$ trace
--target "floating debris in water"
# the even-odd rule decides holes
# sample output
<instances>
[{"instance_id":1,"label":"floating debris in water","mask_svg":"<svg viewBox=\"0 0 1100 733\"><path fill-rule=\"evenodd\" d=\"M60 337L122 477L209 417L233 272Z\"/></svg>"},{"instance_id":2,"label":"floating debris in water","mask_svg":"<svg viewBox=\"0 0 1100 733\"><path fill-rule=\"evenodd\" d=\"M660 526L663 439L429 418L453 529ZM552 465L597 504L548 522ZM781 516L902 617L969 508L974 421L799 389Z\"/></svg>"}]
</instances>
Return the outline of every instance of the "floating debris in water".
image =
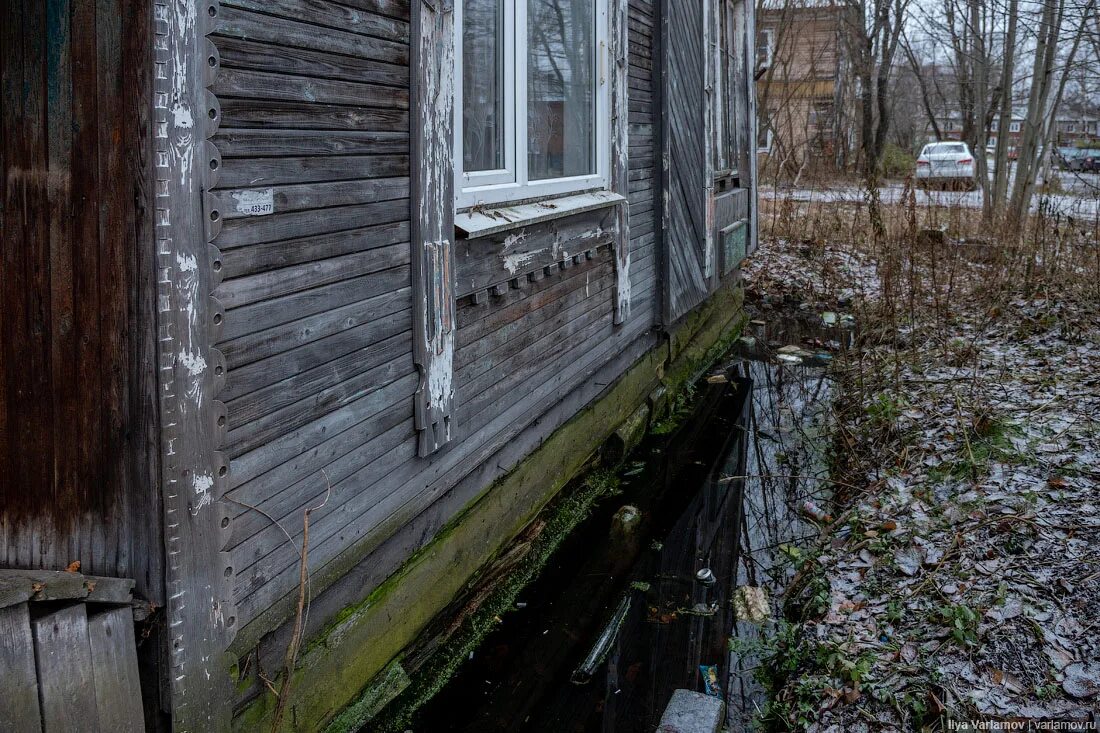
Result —
<instances>
[{"instance_id":1,"label":"floating debris in water","mask_svg":"<svg viewBox=\"0 0 1100 733\"><path fill-rule=\"evenodd\" d=\"M771 617L770 609L764 589L756 586L740 586L733 592L732 603L738 621L745 621L759 625Z\"/></svg>"},{"instance_id":2,"label":"floating debris in water","mask_svg":"<svg viewBox=\"0 0 1100 733\"><path fill-rule=\"evenodd\" d=\"M705 692L708 696L717 697L722 697L722 693L718 679L718 669L716 665L700 665L700 669L703 679Z\"/></svg>"}]
</instances>

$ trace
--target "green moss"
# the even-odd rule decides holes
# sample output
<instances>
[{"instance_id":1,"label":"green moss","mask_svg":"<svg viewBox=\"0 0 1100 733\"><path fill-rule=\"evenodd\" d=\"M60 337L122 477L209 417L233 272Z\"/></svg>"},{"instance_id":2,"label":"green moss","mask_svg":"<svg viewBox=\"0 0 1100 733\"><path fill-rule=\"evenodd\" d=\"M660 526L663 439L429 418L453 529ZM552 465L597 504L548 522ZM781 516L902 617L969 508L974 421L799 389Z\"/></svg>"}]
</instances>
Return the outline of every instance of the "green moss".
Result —
<instances>
[{"instance_id":1,"label":"green moss","mask_svg":"<svg viewBox=\"0 0 1100 733\"><path fill-rule=\"evenodd\" d=\"M380 689L393 689L371 681L400 661L400 654L455 597L518 535L589 461L599 445L630 417L662 381L673 392L680 392L716 359L740 333L740 291L725 287L672 333L667 348L655 348L641 358L594 402L574 416L506 476L489 486L427 544L363 601L346 607L302 649L291 686L292 699L283 726L285 730L318 730L331 720L331 731L356 730L376 712ZM536 549L438 654L430 660L393 708L406 716L442 686L476 643L491 629L495 617L511 606L516 594L536 575L552 552L600 496L613 488L607 475L593 475L583 489L559 501ZM267 693L249 705L235 720L236 730L269 729L274 697ZM352 547L340 563L332 563L326 574L347 572L347 563L357 562L374 547ZM257 622L243 643L249 642L278 619L276 608ZM326 579L314 579L319 587Z\"/></svg>"},{"instance_id":2,"label":"green moss","mask_svg":"<svg viewBox=\"0 0 1100 733\"><path fill-rule=\"evenodd\" d=\"M596 471L576 490L552 506L546 526L520 565L499 585L474 614L464 621L461 628L433 655L432 660L416 675L422 683L412 686L389 707L382 718L375 721L374 729L380 733L397 733L409 727L413 713L434 696L450 679L469 655L494 628L502 617L513 609L518 595L541 571L561 543L587 516L598 501L618 491L618 477L610 471ZM354 728L344 725L342 716L328 729L329 733L355 730L367 721L361 721Z\"/></svg>"}]
</instances>

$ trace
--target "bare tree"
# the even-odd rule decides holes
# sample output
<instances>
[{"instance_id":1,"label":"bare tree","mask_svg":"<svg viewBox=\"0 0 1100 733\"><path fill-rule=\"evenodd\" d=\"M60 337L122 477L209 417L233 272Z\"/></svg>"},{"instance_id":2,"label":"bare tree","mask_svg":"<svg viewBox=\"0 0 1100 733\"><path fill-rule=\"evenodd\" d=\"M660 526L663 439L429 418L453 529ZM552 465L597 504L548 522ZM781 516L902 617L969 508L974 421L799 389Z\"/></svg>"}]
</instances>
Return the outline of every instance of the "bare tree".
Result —
<instances>
[{"instance_id":1,"label":"bare tree","mask_svg":"<svg viewBox=\"0 0 1100 733\"><path fill-rule=\"evenodd\" d=\"M1037 179L1050 154L1059 105L1082 40L1093 31L1096 23L1096 0L1089 0L1082 6L1069 6L1066 0L1043 0L1036 36L1035 52L1027 110L1017 157L1017 170L1007 211L1010 218L1014 220L1027 211L1036 187ZM1064 35L1067 31L1071 34L1067 48L1063 47Z\"/></svg>"},{"instance_id":2,"label":"bare tree","mask_svg":"<svg viewBox=\"0 0 1100 733\"><path fill-rule=\"evenodd\" d=\"M877 235L884 233L878 190L879 169L892 120L890 98L894 62L909 12L910 0L845 0L851 11L849 18L852 28L848 35L851 47L849 52L859 84L860 112L860 149L869 201L869 214Z\"/></svg>"},{"instance_id":3,"label":"bare tree","mask_svg":"<svg viewBox=\"0 0 1100 733\"><path fill-rule=\"evenodd\" d=\"M1015 54L1019 16L1019 0L1010 0L1008 4L1006 22L999 88L998 133L994 154L994 174L992 185L987 188L988 192L983 201L984 208L983 213L987 222L991 220L994 212L1003 210L1007 198L1009 161L1008 156L1009 131L1011 125L1013 101Z\"/></svg>"}]
</instances>

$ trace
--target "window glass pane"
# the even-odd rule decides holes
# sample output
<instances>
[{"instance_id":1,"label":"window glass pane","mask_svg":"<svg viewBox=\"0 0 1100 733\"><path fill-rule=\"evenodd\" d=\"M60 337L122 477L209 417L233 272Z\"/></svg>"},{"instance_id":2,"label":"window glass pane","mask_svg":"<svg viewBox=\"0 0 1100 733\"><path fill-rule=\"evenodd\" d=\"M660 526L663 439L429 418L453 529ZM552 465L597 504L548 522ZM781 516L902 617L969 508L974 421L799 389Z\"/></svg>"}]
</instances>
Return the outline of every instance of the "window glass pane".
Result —
<instances>
[{"instance_id":1,"label":"window glass pane","mask_svg":"<svg viewBox=\"0 0 1100 733\"><path fill-rule=\"evenodd\" d=\"M528 130L529 180L537 180L584 175L595 173L595 112L596 88L595 0L528 0Z\"/></svg>"},{"instance_id":2,"label":"window glass pane","mask_svg":"<svg viewBox=\"0 0 1100 733\"><path fill-rule=\"evenodd\" d=\"M504 168L504 66L503 49L504 17L503 0L463 0L462 54L463 104L463 168L465 172L496 170Z\"/></svg>"}]
</instances>

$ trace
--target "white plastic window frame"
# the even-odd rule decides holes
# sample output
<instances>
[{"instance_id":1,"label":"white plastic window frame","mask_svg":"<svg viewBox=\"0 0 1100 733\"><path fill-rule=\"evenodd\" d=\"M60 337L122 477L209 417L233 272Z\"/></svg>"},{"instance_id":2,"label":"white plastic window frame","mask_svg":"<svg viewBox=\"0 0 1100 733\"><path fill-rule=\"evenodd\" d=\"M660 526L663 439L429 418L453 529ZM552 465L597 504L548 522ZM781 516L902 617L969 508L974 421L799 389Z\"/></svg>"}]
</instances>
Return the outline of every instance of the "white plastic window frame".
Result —
<instances>
[{"instance_id":1,"label":"white plastic window frame","mask_svg":"<svg viewBox=\"0 0 1100 733\"><path fill-rule=\"evenodd\" d=\"M610 143L611 134L610 103L611 71L609 67L609 2L626 2L626 0L594 0L595 30L594 78L597 86L595 98L596 171L589 175L530 181L528 172L527 65L527 0L504 0L504 126L505 168L492 171L467 172L463 170L463 117L462 0L455 0L455 94L454 136L455 142L455 209L462 210L483 204L490 205L532 200L608 187L611 160Z\"/></svg>"}]
</instances>

